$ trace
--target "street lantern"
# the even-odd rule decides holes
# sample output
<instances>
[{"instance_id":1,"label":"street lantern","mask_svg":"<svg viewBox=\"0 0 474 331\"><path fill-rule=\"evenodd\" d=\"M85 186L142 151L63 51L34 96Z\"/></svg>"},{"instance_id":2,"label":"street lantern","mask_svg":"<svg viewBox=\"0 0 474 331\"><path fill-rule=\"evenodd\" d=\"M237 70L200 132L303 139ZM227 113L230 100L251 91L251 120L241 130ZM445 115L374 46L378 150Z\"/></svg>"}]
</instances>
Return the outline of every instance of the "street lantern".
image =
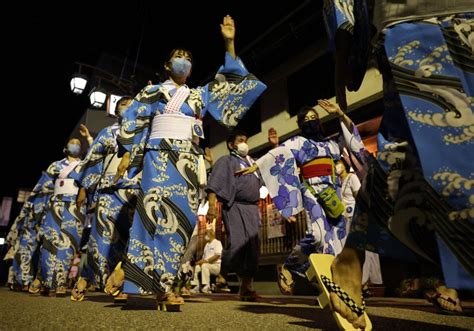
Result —
<instances>
[{"instance_id":1,"label":"street lantern","mask_svg":"<svg viewBox=\"0 0 474 331\"><path fill-rule=\"evenodd\" d=\"M132 95L134 91L134 81L120 77L119 77L103 69L88 64L76 62L79 67L78 73L73 76L71 80L71 91L78 95L83 93L87 84L89 84L90 92L89 91L90 104L96 108L102 108L109 95L114 110L115 106L114 102L120 98L119 95ZM81 69L88 70L88 76L81 74ZM110 101L107 105L107 110L110 111ZM102 88L101 86L101 82L106 82ZM113 95L111 95L111 91L115 91ZM93 86L95 82L97 85Z\"/></svg>"},{"instance_id":2,"label":"street lantern","mask_svg":"<svg viewBox=\"0 0 474 331\"><path fill-rule=\"evenodd\" d=\"M102 107L105 101L107 96L105 92L99 87L100 88L94 88L91 92L89 96L91 105L94 107L98 108Z\"/></svg>"},{"instance_id":3,"label":"street lantern","mask_svg":"<svg viewBox=\"0 0 474 331\"><path fill-rule=\"evenodd\" d=\"M72 78L70 83L71 89L72 92L79 95L83 92L87 83L87 76L77 73Z\"/></svg>"}]
</instances>

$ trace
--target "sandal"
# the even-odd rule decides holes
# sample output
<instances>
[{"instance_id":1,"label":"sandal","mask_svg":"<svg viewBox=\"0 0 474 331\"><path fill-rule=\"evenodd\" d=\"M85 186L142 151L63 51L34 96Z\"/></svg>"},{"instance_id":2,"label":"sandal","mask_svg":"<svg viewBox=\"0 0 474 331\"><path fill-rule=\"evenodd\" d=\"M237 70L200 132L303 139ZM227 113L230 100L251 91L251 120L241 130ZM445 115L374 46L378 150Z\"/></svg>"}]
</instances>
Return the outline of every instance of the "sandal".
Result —
<instances>
[{"instance_id":1,"label":"sandal","mask_svg":"<svg viewBox=\"0 0 474 331\"><path fill-rule=\"evenodd\" d=\"M251 290L247 290L247 291L239 293L239 297L241 301L255 302L256 300L261 298L256 292Z\"/></svg>"},{"instance_id":2,"label":"sandal","mask_svg":"<svg viewBox=\"0 0 474 331\"><path fill-rule=\"evenodd\" d=\"M121 293L114 297L114 303L117 304L126 304L128 299L128 294L121 292Z\"/></svg>"},{"instance_id":3,"label":"sandal","mask_svg":"<svg viewBox=\"0 0 474 331\"><path fill-rule=\"evenodd\" d=\"M180 311L180 306L184 304L184 299L180 296L172 292L165 292L167 293L162 293L157 295L158 310L160 310L166 312L176 311Z\"/></svg>"},{"instance_id":4,"label":"sandal","mask_svg":"<svg viewBox=\"0 0 474 331\"><path fill-rule=\"evenodd\" d=\"M39 294L42 288L41 282L37 279L33 279L35 280L30 284L28 291L31 294Z\"/></svg>"},{"instance_id":5,"label":"sandal","mask_svg":"<svg viewBox=\"0 0 474 331\"><path fill-rule=\"evenodd\" d=\"M104 290L105 293L114 296L114 297L119 295L123 286L124 280L124 271L121 266L122 266L122 262L119 262L112 273L111 273L107 279Z\"/></svg>"},{"instance_id":6,"label":"sandal","mask_svg":"<svg viewBox=\"0 0 474 331\"><path fill-rule=\"evenodd\" d=\"M285 295L292 295L293 293L294 282L292 276L291 272L289 270L285 268L283 264L279 264L278 266L277 264L277 276L278 274L277 283L278 285L281 293Z\"/></svg>"},{"instance_id":7,"label":"sandal","mask_svg":"<svg viewBox=\"0 0 474 331\"><path fill-rule=\"evenodd\" d=\"M368 282L367 282L363 284L362 285L362 295L364 299L368 298L372 296L372 294L369 288Z\"/></svg>"},{"instance_id":8,"label":"sandal","mask_svg":"<svg viewBox=\"0 0 474 331\"><path fill-rule=\"evenodd\" d=\"M70 296L71 301L78 302L83 301L84 298L87 290L87 281L83 278L79 278L77 282L76 282L72 291L71 292L71 298Z\"/></svg>"},{"instance_id":9,"label":"sandal","mask_svg":"<svg viewBox=\"0 0 474 331\"><path fill-rule=\"evenodd\" d=\"M215 289L215 293L230 293L231 291L227 284L222 284L216 284Z\"/></svg>"},{"instance_id":10,"label":"sandal","mask_svg":"<svg viewBox=\"0 0 474 331\"><path fill-rule=\"evenodd\" d=\"M426 299L437 309L439 313L447 315L451 315L460 316L464 315L464 311L462 309L461 303L459 298L454 299L435 290L431 290L425 293L425 295ZM462 311L450 310L446 309L442 307L438 300L439 299L441 299L460 307Z\"/></svg>"},{"instance_id":11,"label":"sandal","mask_svg":"<svg viewBox=\"0 0 474 331\"><path fill-rule=\"evenodd\" d=\"M189 289L186 287L182 287L179 292L180 292L181 297L186 298L187 298L191 297L191 293Z\"/></svg>"},{"instance_id":12,"label":"sandal","mask_svg":"<svg viewBox=\"0 0 474 331\"><path fill-rule=\"evenodd\" d=\"M87 291L90 292L97 292L97 286L92 284L88 286Z\"/></svg>"},{"instance_id":13,"label":"sandal","mask_svg":"<svg viewBox=\"0 0 474 331\"><path fill-rule=\"evenodd\" d=\"M61 286L61 287L56 288L56 289L55 293L56 297L65 297L66 295L66 288Z\"/></svg>"},{"instance_id":14,"label":"sandal","mask_svg":"<svg viewBox=\"0 0 474 331\"><path fill-rule=\"evenodd\" d=\"M322 309L328 304L338 325L341 330L359 330L354 328L351 323L334 310L330 298L330 293L332 292L336 294L346 305L353 312L359 316L364 315L366 326L364 330L368 331L372 330L372 324L366 312L364 299L362 297L362 305L358 306L352 298L336 284L332 280L331 266L335 257L333 255L325 254L311 254L309 257L310 267L306 273L307 276L310 281L316 280L320 285L322 292L317 298L318 300L319 308Z\"/></svg>"}]
</instances>

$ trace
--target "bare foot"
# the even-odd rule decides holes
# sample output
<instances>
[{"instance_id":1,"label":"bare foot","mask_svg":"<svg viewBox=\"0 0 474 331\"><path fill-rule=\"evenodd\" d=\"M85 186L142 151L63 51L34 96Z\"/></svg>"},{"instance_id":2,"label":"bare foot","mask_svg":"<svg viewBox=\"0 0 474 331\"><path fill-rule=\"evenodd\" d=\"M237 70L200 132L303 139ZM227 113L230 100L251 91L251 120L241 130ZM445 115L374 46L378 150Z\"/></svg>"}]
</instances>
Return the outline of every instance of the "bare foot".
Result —
<instances>
[{"instance_id":1,"label":"bare foot","mask_svg":"<svg viewBox=\"0 0 474 331\"><path fill-rule=\"evenodd\" d=\"M37 279L35 279L32 283L29 288L29 293L34 294L36 294L40 292L41 290L41 282Z\"/></svg>"},{"instance_id":2,"label":"bare foot","mask_svg":"<svg viewBox=\"0 0 474 331\"><path fill-rule=\"evenodd\" d=\"M79 278L79 279L76 283L72 291L71 292L71 300L74 301L82 301L85 295L87 287L87 281L83 278Z\"/></svg>"},{"instance_id":3,"label":"bare foot","mask_svg":"<svg viewBox=\"0 0 474 331\"><path fill-rule=\"evenodd\" d=\"M282 294L288 295L292 295L293 293L294 282L293 279L291 272L287 269L285 268L284 264L278 264L277 267L277 275L278 279L277 282L279 287Z\"/></svg>"},{"instance_id":4,"label":"bare foot","mask_svg":"<svg viewBox=\"0 0 474 331\"><path fill-rule=\"evenodd\" d=\"M361 266L359 257L354 249L346 248L334 260L331 267L333 282L339 285L355 302L359 307L362 306L361 273ZM365 329L366 325L364 315L359 316L350 309L336 294L331 292L330 294L330 298L334 311L338 312L340 315L352 324L354 328Z\"/></svg>"},{"instance_id":5,"label":"bare foot","mask_svg":"<svg viewBox=\"0 0 474 331\"><path fill-rule=\"evenodd\" d=\"M183 286L180 290L180 293L183 298L185 297L189 297L191 296L191 292L190 291L187 287Z\"/></svg>"},{"instance_id":6,"label":"bare foot","mask_svg":"<svg viewBox=\"0 0 474 331\"><path fill-rule=\"evenodd\" d=\"M161 293L157 294L157 302L161 303L172 304L184 304L184 299L180 296L172 292L167 292L165 293Z\"/></svg>"},{"instance_id":7,"label":"bare foot","mask_svg":"<svg viewBox=\"0 0 474 331\"><path fill-rule=\"evenodd\" d=\"M124 280L124 271L121 267L121 263L119 263L115 269L110 275L107 279L105 286L105 290L104 288L105 293L110 294L114 296L118 295L123 286Z\"/></svg>"},{"instance_id":8,"label":"bare foot","mask_svg":"<svg viewBox=\"0 0 474 331\"><path fill-rule=\"evenodd\" d=\"M440 297L436 299L443 309L445 309L451 311L463 312L463 311L460 304L458 303L456 304L444 299ZM455 300L459 297L456 290L451 288L447 288L447 287L443 285L437 287L436 290L443 295L447 296L452 299Z\"/></svg>"}]
</instances>

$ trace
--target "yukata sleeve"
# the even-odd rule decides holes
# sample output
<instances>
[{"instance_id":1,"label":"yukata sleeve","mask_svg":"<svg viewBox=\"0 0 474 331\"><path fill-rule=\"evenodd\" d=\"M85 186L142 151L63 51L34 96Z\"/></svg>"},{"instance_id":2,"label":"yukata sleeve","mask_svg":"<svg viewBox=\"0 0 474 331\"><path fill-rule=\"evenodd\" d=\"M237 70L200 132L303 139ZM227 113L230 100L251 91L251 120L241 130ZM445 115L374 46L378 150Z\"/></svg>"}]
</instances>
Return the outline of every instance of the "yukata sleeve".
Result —
<instances>
[{"instance_id":1,"label":"yukata sleeve","mask_svg":"<svg viewBox=\"0 0 474 331\"><path fill-rule=\"evenodd\" d=\"M301 183L298 177L296 158L292 151L293 148L297 148L298 140L287 142L283 145L273 149L256 161L263 180L276 207L285 219L297 214L303 210L301 187Z\"/></svg>"},{"instance_id":2,"label":"yukata sleeve","mask_svg":"<svg viewBox=\"0 0 474 331\"><path fill-rule=\"evenodd\" d=\"M35 202L41 192L42 186L45 179L50 177L44 172L43 172L41 177L33 189L27 200L24 203L21 209L19 215L15 219L7 235L6 239L7 245L14 246L22 229L27 226L28 220L34 214Z\"/></svg>"},{"instance_id":3,"label":"yukata sleeve","mask_svg":"<svg viewBox=\"0 0 474 331\"><path fill-rule=\"evenodd\" d=\"M350 130L348 129L342 120L340 120L341 129L341 133L342 133L339 137L339 145L344 148L346 148L351 155L355 156L358 162L362 164L365 163L365 159L367 151L365 147L359 132L354 124L352 124L352 129Z\"/></svg>"},{"instance_id":4,"label":"yukata sleeve","mask_svg":"<svg viewBox=\"0 0 474 331\"><path fill-rule=\"evenodd\" d=\"M350 91L355 91L359 89L365 74L369 57L371 50L370 42L375 30L371 24L369 17L369 12L367 4L365 0L354 1L350 0L325 0L323 14L329 41L329 48L336 54L335 61L335 79L337 102L346 110L345 91L345 86Z\"/></svg>"},{"instance_id":5,"label":"yukata sleeve","mask_svg":"<svg viewBox=\"0 0 474 331\"><path fill-rule=\"evenodd\" d=\"M357 175L358 178L362 181L365 177L367 173L370 160L370 153L366 149L364 145L361 137L356 126L352 123L352 133L346 126L342 120L340 121L341 129L341 134L338 142L341 150L345 148L348 152L349 156L349 160L352 167Z\"/></svg>"},{"instance_id":6,"label":"yukata sleeve","mask_svg":"<svg viewBox=\"0 0 474 331\"><path fill-rule=\"evenodd\" d=\"M56 180L59 176L60 172L62 168L60 162L62 161L55 161L47 168L46 172L49 177L50 177L54 185L54 180Z\"/></svg>"},{"instance_id":7,"label":"yukata sleeve","mask_svg":"<svg viewBox=\"0 0 474 331\"><path fill-rule=\"evenodd\" d=\"M49 176L46 172L43 171L41 176L40 178L34 187L31 194L30 193L30 197L35 195L41 192L42 191L44 186L47 182L50 177Z\"/></svg>"},{"instance_id":8,"label":"yukata sleeve","mask_svg":"<svg viewBox=\"0 0 474 331\"><path fill-rule=\"evenodd\" d=\"M18 239L20 231L21 231L30 212L31 208L31 203L28 199L22 207L19 214L15 219L6 237L6 242L10 247L14 247Z\"/></svg>"},{"instance_id":9,"label":"yukata sleeve","mask_svg":"<svg viewBox=\"0 0 474 331\"><path fill-rule=\"evenodd\" d=\"M43 171L40 179L34 188L29 198L30 200L31 198L33 218L39 217L45 210L47 205L47 201L54 189L53 184L53 180L48 174L48 173Z\"/></svg>"},{"instance_id":10,"label":"yukata sleeve","mask_svg":"<svg viewBox=\"0 0 474 331\"><path fill-rule=\"evenodd\" d=\"M107 128L105 128L97 136L89 148L86 156L75 168L69 175L69 178L75 179L81 187L84 187L88 191L93 191L97 186L102 174L104 159L106 155L105 142L108 137Z\"/></svg>"},{"instance_id":11,"label":"yukata sleeve","mask_svg":"<svg viewBox=\"0 0 474 331\"><path fill-rule=\"evenodd\" d=\"M348 149L352 154L358 158L358 160L362 160L362 157L366 150L359 132L357 128L353 123L351 130L348 129L342 120L340 120L341 130L341 134L339 138L339 144Z\"/></svg>"},{"instance_id":12,"label":"yukata sleeve","mask_svg":"<svg viewBox=\"0 0 474 331\"><path fill-rule=\"evenodd\" d=\"M135 177L142 169L143 160L145 147L150 134L152 120L158 107L158 103L161 97L161 93L157 85L151 85L144 88L134 99L123 115L122 121L117 138L117 142L119 146L119 152L118 156L122 157L125 152L130 152L130 164L128 170L129 179Z\"/></svg>"},{"instance_id":13,"label":"yukata sleeve","mask_svg":"<svg viewBox=\"0 0 474 331\"><path fill-rule=\"evenodd\" d=\"M240 120L246 113L256 100L266 89L266 85L259 80L247 70L240 58L235 59L226 51L224 65L220 67L213 81L202 87L195 89L200 95L200 99L202 103L202 116L209 112L213 118L225 126L229 128L236 126Z\"/></svg>"},{"instance_id":14,"label":"yukata sleeve","mask_svg":"<svg viewBox=\"0 0 474 331\"><path fill-rule=\"evenodd\" d=\"M214 165L210 177L209 175L208 183L206 189L207 192L214 192L226 205L230 207L233 203L235 199L236 189L234 170L231 162L229 157L225 156L218 159Z\"/></svg>"}]
</instances>

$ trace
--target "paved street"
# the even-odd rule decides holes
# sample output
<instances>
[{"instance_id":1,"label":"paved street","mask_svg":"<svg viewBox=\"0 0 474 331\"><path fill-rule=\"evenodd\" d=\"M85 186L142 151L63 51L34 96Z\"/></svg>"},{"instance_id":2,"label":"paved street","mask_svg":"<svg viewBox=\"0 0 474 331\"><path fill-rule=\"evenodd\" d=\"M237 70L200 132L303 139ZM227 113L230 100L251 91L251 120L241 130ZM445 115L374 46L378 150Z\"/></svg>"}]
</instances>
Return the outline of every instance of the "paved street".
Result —
<instances>
[{"instance_id":1,"label":"paved street","mask_svg":"<svg viewBox=\"0 0 474 331\"><path fill-rule=\"evenodd\" d=\"M12 292L5 288L0 288L0 330L59 330L124 329L131 330L154 329L160 330L171 329L265 330L300 329L337 330L336 325L329 311L316 310L313 297L294 297L266 295L257 303L240 302L235 294L227 294L197 295L188 300L179 313L165 313L157 311L153 298L133 297L126 306L114 305L109 297L101 293L91 293L84 302L70 302L69 297L63 298L35 297L25 293ZM422 299L373 298L368 300L369 311L375 330L457 330L474 329L474 317L467 317L447 316L436 314L434 308ZM474 316L474 302L464 302L464 307L470 315Z\"/></svg>"}]
</instances>

